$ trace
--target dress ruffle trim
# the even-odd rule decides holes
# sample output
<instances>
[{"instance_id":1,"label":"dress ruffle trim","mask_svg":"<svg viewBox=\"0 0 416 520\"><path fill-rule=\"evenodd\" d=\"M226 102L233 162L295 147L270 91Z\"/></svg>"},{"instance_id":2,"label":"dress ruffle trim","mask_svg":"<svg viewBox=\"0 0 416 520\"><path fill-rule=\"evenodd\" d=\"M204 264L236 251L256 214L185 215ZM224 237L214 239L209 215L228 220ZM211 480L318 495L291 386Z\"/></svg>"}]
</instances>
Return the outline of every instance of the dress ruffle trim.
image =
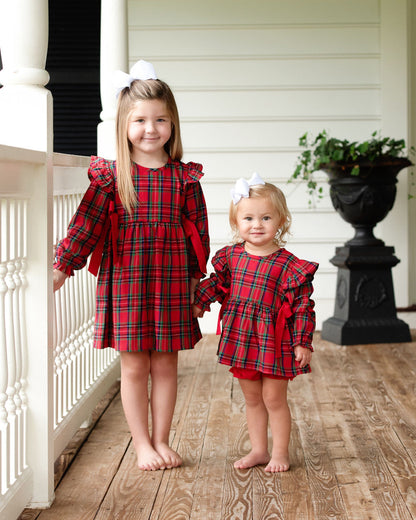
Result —
<instances>
[{"instance_id":1,"label":"dress ruffle trim","mask_svg":"<svg viewBox=\"0 0 416 520\"><path fill-rule=\"evenodd\" d=\"M227 254L226 252L228 247L230 246L226 246L216 252L211 262L215 270L222 273L227 271L228 270L229 270L227 259Z\"/></svg>"},{"instance_id":2,"label":"dress ruffle trim","mask_svg":"<svg viewBox=\"0 0 416 520\"><path fill-rule=\"evenodd\" d=\"M187 183L197 182L202 178L204 174L202 170L203 168L202 164L197 163L193 162L189 162L187 163L182 163L184 170L184 182Z\"/></svg>"},{"instance_id":3,"label":"dress ruffle trim","mask_svg":"<svg viewBox=\"0 0 416 520\"><path fill-rule=\"evenodd\" d=\"M294 257L293 261L290 265L290 270L288 274L287 281L287 288L292 289L300 286L307 282L312 280L316 271L318 270L319 264L314 262L311 262Z\"/></svg>"},{"instance_id":4,"label":"dress ruffle trim","mask_svg":"<svg viewBox=\"0 0 416 520\"><path fill-rule=\"evenodd\" d=\"M107 192L111 192L114 188L115 174L115 161L106 159L99 157L95 156L91 156L91 160L88 172L88 175L90 182L95 182Z\"/></svg>"},{"instance_id":5,"label":"dress ruffle trim","mask_svg":"<svg viewBox=\"0 0 416 520\"><path fill-rule=\"evenodd\" d=\"M96 156L91 156L90 167L89 165L88 175L90 182L96 182L107 191L112 191L116 174L116 166L115 161ZM193 183L197 182L202 178L204 174L202 170L203 168L202 164L193 162L183 163L179 161L176 162L182 166L184 173L183 181L186 183Z\"/></svg>"}]
</instances>

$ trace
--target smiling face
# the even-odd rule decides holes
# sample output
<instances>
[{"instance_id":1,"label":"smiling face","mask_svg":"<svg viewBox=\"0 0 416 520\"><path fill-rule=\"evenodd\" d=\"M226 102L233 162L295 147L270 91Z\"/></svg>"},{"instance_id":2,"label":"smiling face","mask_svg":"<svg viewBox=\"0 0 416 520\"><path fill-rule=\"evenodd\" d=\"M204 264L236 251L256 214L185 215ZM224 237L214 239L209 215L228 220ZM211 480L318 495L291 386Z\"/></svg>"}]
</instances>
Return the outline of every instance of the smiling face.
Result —
<instances>
[{"instance_id":1,"label":"smiling face","mask_svg":"<svg viewBox=\"0 0 416 520\"><path fill-rule=\"evenodd\" d=\"M170 139L172 132L172 122L167 109L165 102L158 99L137 101L129 115L127 134L131 147L131 157L133 161L144 166L155 167L161 166L166 163L168 155L165 150L164 146Z\"/></svg>"},{"instance_id":2,"label":"smiling face","mask_svg":"<svg viewBox=\"0 0 416 520\"><path fill-rule=\"evenodd\" d=\"M261 198L253 198L242 198L237 205L236 222L239 234L242 240L245 241L246 251L260 256L269 254L279 249L274 240L275 237L281 226L281 218L269 197Z\"/></svg>"}]
</instances>

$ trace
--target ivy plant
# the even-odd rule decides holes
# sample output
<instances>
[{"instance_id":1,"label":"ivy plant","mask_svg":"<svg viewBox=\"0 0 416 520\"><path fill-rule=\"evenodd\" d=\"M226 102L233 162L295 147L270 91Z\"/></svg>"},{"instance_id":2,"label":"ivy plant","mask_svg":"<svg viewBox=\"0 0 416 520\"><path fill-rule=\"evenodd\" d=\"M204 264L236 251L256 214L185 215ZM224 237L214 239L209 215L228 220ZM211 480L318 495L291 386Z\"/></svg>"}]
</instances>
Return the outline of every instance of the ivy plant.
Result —
<instances>
[{"instance_id":1,"label":"ivy plant","mask_svg":"<svg viewBox=\"0 0 416 520\"><path fill-rule=\"evenodd\" d=\"M315 138L311 138L308 132L301 136L299 140L299 146L303 149L297 159L295 169L287 182L298 180L306 183L308 194L313 200L322 198L322 187L318 186L314 173L333 163L340 163L349 166L346 170L350 176L360 176L360 162L376 162L382 159L405 157L404 153L406 146L404 139L395 139L387 137L381 137L378 131L373 132L370 139L360 142L330 137L324 129ZM410 152L415 153L413 146ZM313 203L310 199L309 204Z\"/></svg>"}]
</instances>

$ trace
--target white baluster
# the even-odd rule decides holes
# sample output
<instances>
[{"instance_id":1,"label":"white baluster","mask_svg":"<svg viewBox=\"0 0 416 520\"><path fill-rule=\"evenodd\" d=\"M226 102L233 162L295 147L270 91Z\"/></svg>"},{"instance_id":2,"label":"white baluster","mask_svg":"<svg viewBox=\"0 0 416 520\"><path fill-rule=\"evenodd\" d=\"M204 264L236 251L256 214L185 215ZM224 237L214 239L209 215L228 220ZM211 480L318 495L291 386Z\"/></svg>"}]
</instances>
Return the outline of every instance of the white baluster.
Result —
<instances>
[{"instance_id":1,"label":"white baluster","mask_svg":"<svg viewBox=\"0 0 416 520\"><path fill-rule=\"evenodd\" d=\"M4 263L0 263L0 449L0 493L5 494L10 484L9 479L9 430L7 418L8 416L6 408L8 376L7 350L6 335L6 318L5 299L8 289L5 280L7 272L7 268Z\"/></svg>"},{"instance_id":2,"label":"white baluster","mask_svg":"<svg viewBox=\"0 0 416 520\"><path fill-rule=\"evenodd\" d=\"M69 335L70 333L70 290L71 280L67 280L67 282L64 286L64 314L65 332L63 336L64 339L63 344L64 345L63 352L65 361L64 376L64 390L65 394L64 409L64 416L71 409L72 405L71 399L72 393L71 381L70 358L70 347L69 349L70 341Z\"/></svg>"},{"instance_id":3,"label":"white baluster","mask_svg":"<svg viewBox=\"0 0 416 520\"><path fill-rule=\"evenodd\" d=\"M80 399L82 395L81 388L81 351L80 353L81 345L79 340L80 338L80 331L82 315L81 314L81 305L80 301L81 297L82 289L80 272L78 272L76 276L75 283L75 313L76 311L75 320L74 346L75 348L75 380L76 378L75 392L76 402Z\"/></svg>"},{"instance_id":4,"label":"white baluster","mask_svg":"<svg viewBox=\"0 0 416 520\"><path fill-rule=\"evenodd\" d=\"M62 421L63 415L63 395L62 382L63 378L62 361L61 355L62 355L63 330L62 317L62 295L63 289L54 293L54 367L54 429ZM63 213L62 196L56 196L54 199L54 231L53 235L57 246L59 238L63 236L63 224L62 219Z\"/></svg>"},{"instance_id":5,"label":"white baluster","mask_svg":"<svg viewBox=\"0 0 416 520\"><path fill-rule=\"evenodd\" d=\"M76 294L76 282L77 274L76 272L70 281L69 292L70 296L69 301L69 317L70 331L68 349L69 347L69 359L70 375L71 387L70 391L71 405L71 409L75 404L77 399L76 394L76 353L75 338L76 316L76 308L75 304Z\"/></svg>"},{"instance_id":6,"label":"white baluster","mask_svg":"<svg viewBox=\"0 0 416 520\"><path fill-rule=\"evenodd\" d=\"M26 314L25 295L27 286L26 271L27 266L26 257L26 233L24 233L23 248L22 252L21 267L20 275L21 283L21 292L22 296L20 300L21 330L21 345L22 353L21 376L21 386L20 391L22 407L22 469L27 468L27 396L26 392L27 380L27 329ZM27 206L27 202L25 201L24 206L25 223L26 225Z\"/></svg>"},{"instance_id":7,"label":"white baluster","mask_svg":"<svg viewBox=\"0 0 416 520\"><path fill-rule=\"evenodd\" d=\"M15 339L14 334L15 329L14 322L14 292L16 287L14 281L15 266L13 262L9 261L7 265L6 283L8 290L6 294L6 343L7 353L8 375L8 385L6 391L8 398L6 402L6 409L8 413L8 419L10 431L10 482L13 483L17 476L17 462L16 451L17 453L16 406L14 401L16 391L15 387L16 377Z\"/></svg>"},{"instance_id":8,"label":"white baluster","mask_svg":"<svg viewBox=\"0 0 416 520\"><path fill-rule=\"evenodd\" d=\"M17 443L18 441L16 457L17 469L17 476L23 471L23 446L22 442L23 438L22 425L23 421L22 412L22 381L22 354L23 356L21 331L22 325L21 321L22 317L21 312L21 290L22 286L20 274L21 268L21 263L20 259L16 259L15 264L15 270L13 278L15 286L13 307L14 313L15 337L15 348L16 370L15 390L14 401L16 409Z\"/></svg>"},{"instance_id":9,"label":"white baluster","mask_svg":"<svg viewBox=\"0 0 416 520\"><path fill-rule=\"evenodd\" d=\"M80 399L81 395L80 372L80 352L79 333L81 316L80 315L80 297L81 293L80 278L80 271L77 271L73 281L73 287L74 289L72 305L73 319L72 325L73 335L73 353L72 357L74 386L73 387L73 399L75 404ZM75 208L77 196L72 194L71 199L73 208Z\"/></svg>"},{"instance_id":10,"label":"white baluster","mask_svg":"<svg viewBox=\"0 0 416 520\"><path fill-rule=\"evenodd\" d=\"M86 319L85 294L87 275L87 269L83 269L80 274L80 327L79 331L80 355L80 361L81 365L80 374L80 390L83 395L87 388L85 368L86 359L85 342Z\"/></svg>"},{"instance_id":11,"label":"white baluster","mask_svg":"<svg viewBox=\"0 0 416 520\"><path fill-rule=\"evenodd\" d=\"M71 407L70 396L71 396L70 385L70 357L69 344L70 324L69 307L70 287L71 281L69 278L63 286L61 290L62 292L61 296L62 300L62 321L63 325L62 338L62 354L61 354L63 373L62 383L63 397L63 417L65 417ZM63 221L68 223L71 217L71 210L68 206L68 199L65 195L63 199Z\"/></svg>"}]
</instances>

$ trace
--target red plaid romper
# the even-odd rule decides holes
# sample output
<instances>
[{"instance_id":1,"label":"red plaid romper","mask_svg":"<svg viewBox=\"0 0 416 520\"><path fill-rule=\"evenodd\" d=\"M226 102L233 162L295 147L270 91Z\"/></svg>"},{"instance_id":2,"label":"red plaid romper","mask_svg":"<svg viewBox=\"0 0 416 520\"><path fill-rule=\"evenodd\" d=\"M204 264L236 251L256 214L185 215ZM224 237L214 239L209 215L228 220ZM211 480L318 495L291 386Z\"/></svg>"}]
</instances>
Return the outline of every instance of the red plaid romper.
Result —
<instances>
[{"instance_id":1,"label":"red plaid romper","mask_svg":"<svg viewBox=\"0 0 416 520\"><path fill-rule=\"evenodd\" d=\"M223 302L222 311L222 331L218 349L219 362L233 367L258 371L262 373L285 378L292 378L299 374L311 372L310 365L300 368L294 357L293 349L297 345L312 349L312 337L315 325L314 301L310 298L313 291L312 280L319 264L299 259L284 249L263 257L249 254L244 250L244 243L221 248L211 260L216 272L199 284L195 297L195 304L204 310L208 310L211 303L215 301Z\"/></svg>"},{"instance_id":2,"label":"red plaid romper","mask_svg":"<svg viewBox=\"0 0 416 520\"><path fill-rule=\"evenodd\" d=\"M193 222L193 227L199 238L200 252L206 263L209 253L208 224L204 197L199 181L203 174L201 165L170 161L160 169L148 169L134 164L132 174L139 202L130 216L125 210L116 194L115 162L92 156L88 174L91 183L69 225L67 237L58 244L55 267L71 276L74 269L82 268L99 240L108 216L110 202L115 200L118 222L117 259L113 258L111 237L106 237L97 285L94 348L111 347L120 351L136 351L153 350L169 352L192 348L201 337L197 320L192 317L189 286L190 277L201 278L203 274L196 254L183 224L184 217Z\"/></svg>"}]
</instances>

